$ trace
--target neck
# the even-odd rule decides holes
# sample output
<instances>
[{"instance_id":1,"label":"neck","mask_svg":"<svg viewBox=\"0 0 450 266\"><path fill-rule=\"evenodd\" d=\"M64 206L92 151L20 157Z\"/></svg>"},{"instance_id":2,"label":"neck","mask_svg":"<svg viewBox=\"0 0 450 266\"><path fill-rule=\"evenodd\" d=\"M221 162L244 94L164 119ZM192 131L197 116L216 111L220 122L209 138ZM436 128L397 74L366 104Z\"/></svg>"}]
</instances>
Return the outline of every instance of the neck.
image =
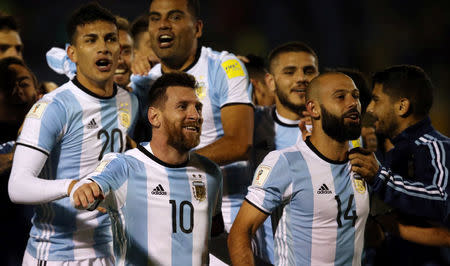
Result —
<instances>
[{"instance_id":1,"label":"neck","mask_svg":"<svg viewBox=\"0 0 450 266\"><path fill-rule=\"evenodd\" d=\"M108 97L112 96L114 92L114 88L113 86L114 82L112 77L105 81L99 82L94 81L87 78L83 75L77 75L77 78L80 83L81 84L90 91L95 94L102 97Z\"/></svg>"},{"instance_id":2,"label":"neck","mask_svg":"<svg viewBox=\"0 0 450 266\"><path fill-rule=\"evenodd\" d=\"M197 50L197 46L195 45L191 52L189 54L187 58L180 59L178 60L174 58L171 58L161 59L161 68L163 73L167 73L177 71L183 71L188 67L195 61L196 57Z\"/></svg>"},{"instance_id":3,"label":"neck","mask_svg":"<svg viewBox=\"0 0 450 266\"><path fill-rule=\"evenodd\" d=\"M426 117L421 117L419 118L412 115L409 116L405 118L400 118L400 120L397 129L391 134L390 139L392 139L396 137L405 130L410 127L424 119Z\"/></svg>"},{"instance_id":4,"label":"neck","mask_svg":"<svg viewBox=\"0 0 450 266\"><path fill-rule=\"evenodd\" d=\"M347 154L349 147L349 141L339 142L329 136L322 130L317 128L320 125L313 125L312 132L310 139L311 142L317 150L327 158L334 161L343 161L347 159Z\"/></svg>"},{"instance_id":5,"label":"neck","mask_svg":"<svg viewBox=\"0 0 450 266\"><path fill-rule=\"evenodd\" d=\"M165 141L166 142L158 141L156 138L156 141L153 135L151 142L150 140L150 146L155 156L162 161L168 164L176 165L181 164L187 161L189 156L189 151L181 151L170 145Z\"/></svg>"},{"instance_id":6,"label":"neck","mask_svg":"<svg viewBox=\"0 0 450 266\"><path fill-rule=\"evenodd\" d=\"M303 115L293 111L280 103L280 102L277 97L276 100L276 109L279 115L287 119L294 120L299 120L304 117L303 116Z\"/></svg>"}]
</instances>

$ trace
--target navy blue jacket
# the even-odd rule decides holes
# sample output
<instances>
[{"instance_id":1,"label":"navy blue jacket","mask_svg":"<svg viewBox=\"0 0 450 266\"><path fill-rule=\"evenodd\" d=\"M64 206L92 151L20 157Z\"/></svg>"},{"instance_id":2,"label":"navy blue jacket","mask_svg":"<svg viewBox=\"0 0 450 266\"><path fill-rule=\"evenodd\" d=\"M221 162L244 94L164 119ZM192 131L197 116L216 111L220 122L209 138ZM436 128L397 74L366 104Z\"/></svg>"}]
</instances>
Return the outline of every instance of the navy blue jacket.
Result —
<instances>
[{"instance_id":1,"label":"navy blue jacket","mask_svg":"<svg viewBox=\"0 0 450 266\"><path fill-rule=\"evenodd\" d=\"M424 218L437 221L450 228L448 196L450 192L448 184L450 153L450 139L437 131L432 126L429 117L415 124L408 128L391 140L395 148L388 152L386 156L385 161L380 168L372 185L373 190L377 193L384 202L406 214L424 217Z\"/></svg>"}]
</instances>

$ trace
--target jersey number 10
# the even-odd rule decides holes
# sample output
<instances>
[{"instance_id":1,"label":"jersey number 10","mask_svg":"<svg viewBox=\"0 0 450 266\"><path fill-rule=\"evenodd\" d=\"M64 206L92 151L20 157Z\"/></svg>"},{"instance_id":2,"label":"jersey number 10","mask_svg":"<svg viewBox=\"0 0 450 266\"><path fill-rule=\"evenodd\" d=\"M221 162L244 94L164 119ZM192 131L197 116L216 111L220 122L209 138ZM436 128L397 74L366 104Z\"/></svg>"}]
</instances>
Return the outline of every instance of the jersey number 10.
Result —
<instances>
[{"instance_id":1,"label":"jersey number 10","mask_svg":"<svg viewBox=\"0 0 450 266\"><path fill-rule=\"evenodd\" d=\"M187 201L182 201L179 206L179 226L182 232L188 234L192 232L193 231L194 221L194 208L191 202ZM173 233L177 233L177 205L175 200L169 200L169 202L172 206L172 229ZM184 211L186 206L190 207L189 208L189 213L190 218L189 221L189 225L186 229L184 221L185 215Z\"/></svg>"}]
</instances>

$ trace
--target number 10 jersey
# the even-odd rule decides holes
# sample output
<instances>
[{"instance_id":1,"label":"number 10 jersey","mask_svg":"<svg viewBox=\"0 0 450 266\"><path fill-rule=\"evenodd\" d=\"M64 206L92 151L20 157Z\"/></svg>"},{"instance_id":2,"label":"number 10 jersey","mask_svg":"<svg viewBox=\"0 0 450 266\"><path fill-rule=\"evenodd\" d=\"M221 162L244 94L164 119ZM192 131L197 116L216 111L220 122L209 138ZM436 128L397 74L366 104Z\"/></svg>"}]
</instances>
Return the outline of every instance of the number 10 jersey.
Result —
<instances>
[{"instance_id":1,"label":"number 10 jersey","mask_svg":"<svg viewBox=\"0 0 450 266\"><path fill-rule=\"evenodd\" d=\"M82 85L75 78L54 91L46 95L31 108L25 120L22 132L17 141L17 145L23 145L41 151L49 156L39 176L41 178L50 180L63 179L80 179L94 171L103 154L111 151L124 152L126 144L126 136L133 127L138 109L137 97L114 85L114 94L110 97L98 97ZM72 207L68 198L64 198L36 206L27 247L27 251L34 257L41 260L57 261L78 260L91 258L112 256L112 236L108 216L98 212L78 211Z\"/></svg>"},{"instance_id":2,"label":"number 10 jersey","mask_svg":"<svg viewBox=\"0 0 450 266\"><path fill-rule=\"evenodd\" d=\"M364 181L353 177L348 161L338 162L329 160L317 151L308 138L305 142L300 141L291 147L269 153L256 170L252 184L246 197L248 202L266 214L278 215L280 205L283 210L275 230L274 240L276 265L360 265L362 251L364 244L364 229L369 210L369 197L366 185Z\"/></svg>"},{"instance_id":3,"label":"number 10 jersey","mask_svg":"<svg viewBox=\"0 0 450 266\"><path fill-rule=\"evenodd\" d=\"M153 155L149 144L128 151L124 154L107 154L93 174L89 178L98 184L106 197L102 204L108 211L111 218L114 237L114 251L116 259L116 265L206 265L208 261L208 246L212 223L212 217L220 213L221 206L222 176L220 169L217 165L205 157L191 152L188 162L176 165L166 164Z\"/></svg>"}]
</instances>

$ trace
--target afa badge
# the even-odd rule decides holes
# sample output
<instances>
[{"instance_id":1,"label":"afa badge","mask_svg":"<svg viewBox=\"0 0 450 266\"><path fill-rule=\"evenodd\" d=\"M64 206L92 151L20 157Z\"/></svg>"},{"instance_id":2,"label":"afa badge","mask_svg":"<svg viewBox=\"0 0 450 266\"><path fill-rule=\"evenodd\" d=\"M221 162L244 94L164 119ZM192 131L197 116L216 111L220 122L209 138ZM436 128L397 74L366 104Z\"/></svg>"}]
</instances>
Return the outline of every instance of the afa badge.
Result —
<instances>
[{"instance_id":1,"label":"afa badge","mask_svg":"<svg viewBox=\"0 0 450 266\"><path fill-rule=\"evenodd\" d=\"M30 118L34 118L39 119L41 118L44 112L48 105L48 103L44 102L39 102L34 104L28 113L26 117Z\"/></svg>"},{"instance_id":2,"label":"afa badge","mask_svg":"<svg viewBox=\"0 0 450 266\"><path fill-rule=\"evenodd\" d=\"M231 59L226 61L221 64L227 75L228 79L231 79L237 77L245 76L245 73L241 65L238 60L234 59Z\"/></svg>"},{"instance_id":3,"label":"afa badge","mask_svg":"<svg viewBox=\"0 0 450 266\"><path fill-rule=\"evenodd\" d=\"M272 168L268 166L262 165L260 165L255 172L253 181L253 185L258 186L263 186L267 179L270 173Z\"/></svg>"},{"instance_id":4,"label":"afa badge","mask_svg":"<svg viewBox=\"0 0 450 266\"><path fill-rule=\"evenodd\" d=\"M130 112L128 108L128 103L121 103L119 109L118 114L119 118L119 122L123 127L128 128L130 127L131 121L131 117Z\"/></svg>"},{"instance_id":5,"label":"afa badge","mask_svg":"<svg viewBox=\"0 0 450 266\"><path fill-rule=\"evenodd\" d=\"M203 100L205 98L206 94L205 82L199 82L197 87L195 88L195 92L197 96L200 100Z\"/></svg>"},{"instance_id":6,"label":"afa badge","mask_svg":"<svg viewBox=\"0 0 450 266\"><path fill-rule=\"evenodd\" d=\"M356 179L354 178L352 179L354 187L357 192L361 194L364 194L366 190L365 181L362 179Z\"/></svg>"},{"instance_id":7,"label":"afa badge","mask_svg":"<svg viewBox=\"0 0 450 266\"><path fill-rule=\"evenodd\" d=\"M194 174L193 176L192 187L193 194L195 199L201 202L202 200L203 202L206 198L206 185L204 181L203 180L202 175L198 174L199 175Z\"/></svg>"}]
</instances>

